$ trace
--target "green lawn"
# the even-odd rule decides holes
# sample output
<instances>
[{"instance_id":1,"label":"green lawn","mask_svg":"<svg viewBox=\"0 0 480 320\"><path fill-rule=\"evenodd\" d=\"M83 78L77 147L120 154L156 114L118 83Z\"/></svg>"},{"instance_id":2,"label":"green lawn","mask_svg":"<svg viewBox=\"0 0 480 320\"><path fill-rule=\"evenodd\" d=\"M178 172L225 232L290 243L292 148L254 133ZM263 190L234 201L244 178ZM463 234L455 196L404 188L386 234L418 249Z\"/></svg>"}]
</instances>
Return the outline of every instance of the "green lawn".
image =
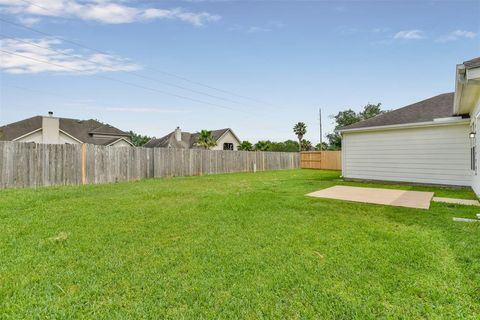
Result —
<instances>
[{"instance_id":1,"label":"green lawn","mask_svg":"<svg viewBox=\"0 0 480 320\"><path fill-rule=\"evenodd\" d=\"M304 197L306 193L337 184L362 185L342 182L336 172L295 170L271 172L176 178L84 187L63 187L0 191L0 319L37 318L89 318L94 319L137 318L223 318L304 318L368 319L391 318L478 319L480 315L480 223L451 222L453 216L473 218L480 208L434 203L429 210L421 210L354 203ZM413 187L418 190L434 190L438 196L473 198L473 193L465 189ZM412 187L388 185L389 189Z\"/></svg>"}]
</instances>

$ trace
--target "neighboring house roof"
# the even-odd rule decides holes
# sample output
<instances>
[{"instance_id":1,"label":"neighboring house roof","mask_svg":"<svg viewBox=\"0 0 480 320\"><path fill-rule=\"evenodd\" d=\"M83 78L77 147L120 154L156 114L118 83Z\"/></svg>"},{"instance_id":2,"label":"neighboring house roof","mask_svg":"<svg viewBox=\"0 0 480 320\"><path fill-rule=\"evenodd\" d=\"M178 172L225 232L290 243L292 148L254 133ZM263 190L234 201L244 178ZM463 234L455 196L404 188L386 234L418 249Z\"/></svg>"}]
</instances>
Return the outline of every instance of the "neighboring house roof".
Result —
<instances>
[{"instance_id":1,"label":"neighboring house roof","mask_svg":"<svg viewBox=\"0 0 480 320\"><path fill-rule=\"evenodd\" d=\"M477 68L475 67L480 67L480 57L479 57L463 62L463 65L468 69Z\"/></svg>"},{"instance_id":2,"label":"neighboring house roof","mask_svg":"<svg viewBox=\"0 0 480 320\"><path fill-rule=\"evenodd\" d=\"M87 120L83 120L64 118L59 118L59 129L69 135L81 142L86 143L100 145L110 145L111 143L123 138L130 143L130 134L108 124L105 124L93 119ZM0 140L11 141L23 136L41 129L42 127L42 116L34 116L36 117L29 118L0 127Z\"/></svg>"},{"instance_id":3,"label":"neighboring house roof","mask_svg":"<svg viewBox=\"0 0 480 320\"><path fill-rule=\"evenodd\" d=\"M154 138L144 145L144 147L149 147L151 148L156 147L160 147L183 148L187 149L190 148L195 148L198 141L198 133L181 132L181 141L177 141L175 137L175 131L174 131L158 139ZM211 131L213 139L217 142L228 130L238 139L230 128L224 128L226 129L213 130Z\"/></svg>"},{"instance_id":4,"label":"neighboring house roof","mask_svg":"<svg viewBox=\"0 0 480 320\"><path fill-rule=\"evenodd\" d=\"M5 141L11 141L34 131L42 128L42 116L36 116L31 118L30 118L16 122L0 127L0 140Z\"/></svg>"},{"instance_id":5,"label":"neighboring house roof","mask_svg":"<svg viewBox=\"0 0 480 320\"><path fill-rule=\"evenodd\" d=\"M372 127L396 125L415 123L428 122L438 118L453 117L453 110L454 92L451 93L444 93L422 101L376 116L372 118L355 123L351 125L342 127L337 129L339 131Z\"/></svg>"}]
</instances>

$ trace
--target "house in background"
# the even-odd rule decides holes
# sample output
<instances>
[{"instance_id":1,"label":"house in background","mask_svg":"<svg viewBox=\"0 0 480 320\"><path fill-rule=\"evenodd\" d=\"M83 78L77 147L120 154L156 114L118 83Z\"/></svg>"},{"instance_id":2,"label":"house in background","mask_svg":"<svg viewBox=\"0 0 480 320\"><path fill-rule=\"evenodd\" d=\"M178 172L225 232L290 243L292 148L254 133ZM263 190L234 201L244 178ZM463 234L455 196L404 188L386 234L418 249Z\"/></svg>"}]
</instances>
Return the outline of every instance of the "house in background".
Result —
<instances>
[{"instance_id":1,"label":"house in background","mask_svg":"<svg viewBox=\"0 0 480 320\"><path fill-rule=\"evenodd\" d=\"M174 131L158 139L155 138L149 141L144 147L155 148L155 147L168 148L181 148L185 149L198 148L197 144L198 140L198 133L183 132L178 126ZM214 130L211 131L213 139L218 144L214 147L210 148L210 150L237 150L241 142L240 140L230 128Z\"/></svg>"},{"instance_id":2,"label":"house in background","mask_svg":"<svg viewBox=\"0 0 480 320\"><path fill-rule=\"evenodd\" d=\"M480 177L478 173L478 154L480 139L476 138L480 115L480 57L457 65L455 92L442 94L404 107L339 129L342 136L342 173L344 178L422 183L467 186L472 186L476 193L480 195Z\"/></svg>"},{"instance_id":3,"label":"house in background","mask_svg":"<svg viewBox=\"0 0 480 320\"><path fill-rule=\"evenodd\" d=\"M88 120L82 120L53 117L53 113L49 111L49 116L37 116L16 122L0 127L0 140L6 141L29 142L49 144L79 144L83 143L107 146L123 147L124 146L133 146L130 138L130 134L112 126L92 119Z\"/></svg>"}]
</instances>

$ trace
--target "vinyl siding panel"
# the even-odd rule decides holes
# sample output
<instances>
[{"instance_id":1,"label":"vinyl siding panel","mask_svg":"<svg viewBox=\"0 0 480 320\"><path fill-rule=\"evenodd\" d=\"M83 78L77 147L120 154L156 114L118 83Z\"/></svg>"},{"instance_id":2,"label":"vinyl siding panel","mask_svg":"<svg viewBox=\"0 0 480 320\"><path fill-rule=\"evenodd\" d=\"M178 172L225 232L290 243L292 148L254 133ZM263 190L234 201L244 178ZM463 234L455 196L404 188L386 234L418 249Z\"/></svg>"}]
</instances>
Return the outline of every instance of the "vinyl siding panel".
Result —
<instances>
[{"instance_id":1,"label":"vinyl siding panel","mask_svg":"<svg viewBox=\"0 0 480 320\"><path fill-rule=\"evenodd\" d=\"M480 171L479 173L480 167L480 159L479 161L480 153L480 96L477 102L475 110L473 110L470 114L472 123L474 123L476 132L476 140L475 138L476 146L476 165L477 169L474 175L473 176L472 183L472 187L476 194L480 196Z\"/></svg>"},{"instance_id":2,"label":"vinyl siding panel","mask_svg":"<svg viewBox=\"0 0 480 320\"><path fill-rule=\"evenodd\" d=\"M343 176L347 178L392 181L437 184L459 185L466 186L471 185L472 175L470 168L470 141L468 136L470 129L468 123L454 125L418 128L387 130L381 131L344 133L342 142L343 170Z\"/></svg>"}]
</instances>

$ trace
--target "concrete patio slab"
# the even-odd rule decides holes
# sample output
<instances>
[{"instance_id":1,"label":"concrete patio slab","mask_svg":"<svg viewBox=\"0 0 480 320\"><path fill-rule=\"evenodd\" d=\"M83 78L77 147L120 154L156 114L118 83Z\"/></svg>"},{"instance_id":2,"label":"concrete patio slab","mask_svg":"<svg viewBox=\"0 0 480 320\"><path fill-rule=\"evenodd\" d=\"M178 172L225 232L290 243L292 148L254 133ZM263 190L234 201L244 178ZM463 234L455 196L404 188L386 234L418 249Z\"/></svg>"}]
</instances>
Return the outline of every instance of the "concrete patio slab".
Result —
<instances>
[{"instance_id":1,"label":"concrete patio slab","mask_svg":"<svg viewBox=\"0 0 480 320\"><path fill-rule=\"evenodd\" d=\"M480 206L480 202L476 200L471 200L461 199L451 198L437 197L433 197L432 201L437 202L449 203L454 204L468 205L475 206Z\"/></svg>"},{"instance_id":2,"label":"concrete patio slab","mask_svg":"<svg viewBox=\"0 0 480 320\"><path fill-rule=\"evenodd\" d=\"M358 202L387 205L423 209L428 209L434 192L426 192L412 191L377 188L369 188L345 186L335 186L307 194L307 196Z\"/></svg>"}]
</instances>

